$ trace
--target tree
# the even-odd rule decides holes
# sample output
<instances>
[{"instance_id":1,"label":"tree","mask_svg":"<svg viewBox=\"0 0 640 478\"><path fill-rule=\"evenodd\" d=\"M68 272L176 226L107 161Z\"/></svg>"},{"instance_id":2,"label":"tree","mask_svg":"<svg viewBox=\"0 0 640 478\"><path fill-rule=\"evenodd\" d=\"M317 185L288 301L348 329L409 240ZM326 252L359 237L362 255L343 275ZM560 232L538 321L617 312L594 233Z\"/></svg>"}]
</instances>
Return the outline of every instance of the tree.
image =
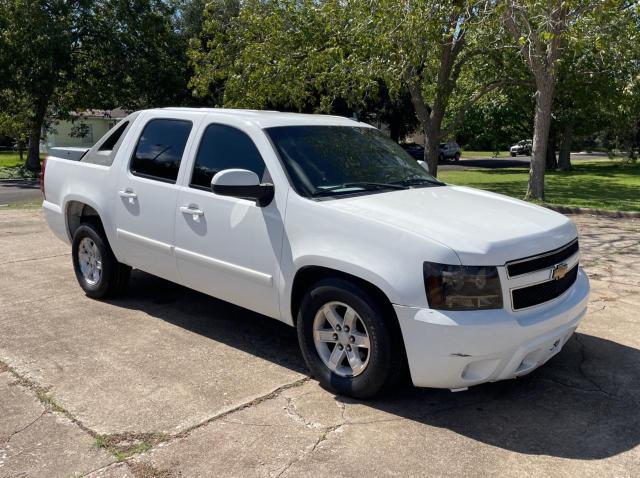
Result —
<instances>
[{"instance_id":1,"label":"tree","mask_svg":"<svg viewBox=\"0 0 640 478\"><path fill-rule=\"evenodd\" d=\"M496 152L507 149L517 141L530 138L532 129L533 107L532 95L528 87L520 87L508 88L493 92L478 102L475 108L467 113L464 121L457 130L458 141L465 149L474 150L490 150Z\"/></svg>"},{"instance_id":2,"label":"tree","mask_svg":"<svg viewBox=\"0 0 640 478\"><path fill-rule=\"evenodd\" d=\"M553 109L555 122L562 135L558 165L559 170L571 171L570 152L574 136L586 136L594 134L619 122L619 118L630 118L629 114L620 114L633 102L632 98L625 94L638 71L637 63L640 59L640 26L638 22L637 12L621 1L616 8L598 11L598 15L585 16L575 27L575 33L567 39L567 45L559 63L559 75Z\"/></svg>"},{"instance_id":3,"label":"tree","mask_svg":"<svg viewBox=\"0 0 640 478\"><path fill-rule=\"evenodd\" d=\"M187 96L185 68L186 61L171 20L172 11L168 4L159 0L140 0L133 2L110 0L95 2L88 0L6 0L0 3L0 24L3 33L0 37L0 90L24 99L28 107L29 150L25 166L31 170L40 170L39 146L42 127L48 113L59 118L87 108L108 108L171 103L173 98Z\"/></svg>"},{"instance_id":4,"label":"tree","mask_svg":"<svg viewBox=\"0 0 640 478\"><path fill-rule=\"evenodd\" d=\"M225 87L228 78L234 68L234 63L240 48L239 39L243 37L235 28L239 24L240 0L212 0L200 11L201 17L198 27L190 28L196 34L190 38L188 54L189 62L193 72L189 84L195 96L217 106L221 106L224 102Z\"/></svg>"},{"instance_id":5,"label":"tree","mask_svg":"<svg viewBox=\"0 0 640 478\"><path fill-rule=\"evenodd\" d=\"M504 0L499 3L505 25L512 35L535 80L536 90L536 106L534 122L533 152L530 168L526 199L544 200L544 180L547 150L551 121L552 108L559 67L559 62L563 48L572 34L577 30L579 24L587 14L594 11L598 2L591 0L556 1L540 0Z\"/></svg>"},{"instance_id":6,"label":"tree","mask_svg":"<svg viewBox=\"0 0 640 478\"><path fill-rule=\"evenodd\" d=\"M25 167L34 171L40 169L39 151L40 133L50 101L61 78L67 77L72 73L69 67L72 51L78 42L79 22L73 29L74 17L81 17L80 10L88 6L73 2L56 2L9 0L0 4L0 17L4 33L0 38L0 81L5 90L13 90L29 103L28 127L29 131L29 149Z\"/></svg>"},{"instance_id":7,"label":"tree","mask_svg":"<svg viewBox=\"0 0 640 478\"><path fill-rule=\"evenodd\" d=\"M363 67L380 75L391 88L399 91L403 86L409 90L414 107L426 139L425 158L432 174L437 175L440 142L443 136L449 136L462 121L465 113L481 98L505 83L492 60L501 57L495 47L495 25L493 21L493 2L474 1L468 2L454 0L445 2L415 1L370 0L353 4L349 10L359 19L359 55L366 60ZM476 71L483 71L482 75L467 74L470 65L475 62ZM451 117L449 128L443 130L443 124L448 112ZM465 100L457 102L451 101L457 96ZM455 112L449 109L455 105Z\"/></svg>"},{"instance_id":8,"label":"tree","mask_svg":"<svg viewBox=\"0 0 640 478\"><path fill-rule=\"evenodd\" d=\"M297 110L332 111L343 101L354 111L364 110L388 91L391 99L401 104L403 94L410 98L419 122L427 137L426 159L433 174L437 174L439 141L444 134L451 134L467 110L480 98L504 83L498 68L486 68L483 82L467 81L462 89L458 83L473 60L479 69L494 59L487 53L493 49L495 20L492 16L492 2L484 1L468 2L453 0L446 2L407 0L249 0L243 3L236 16L222 18L209 12L203 30L207 40L198 44L191 54L196 70L192 83L201 95L224 82L224 105L264 108L274 105ZM443 132L443 123L451 100L457 94L466 98L457 104L449 130Z\"/></svg>"},{"instance_id":9,"label":"tree","mask_svg":"<svg viewBox=\"0 0 640 478\"><path fill-rule=\"evenodd\" d=\"M23 154L28 141L29 125L28 106L24 98L17 96L11 91L0 91L0 136L4 136L10 138L15 141L21 161L23 160Z\"/></svg>"}]
</instances>

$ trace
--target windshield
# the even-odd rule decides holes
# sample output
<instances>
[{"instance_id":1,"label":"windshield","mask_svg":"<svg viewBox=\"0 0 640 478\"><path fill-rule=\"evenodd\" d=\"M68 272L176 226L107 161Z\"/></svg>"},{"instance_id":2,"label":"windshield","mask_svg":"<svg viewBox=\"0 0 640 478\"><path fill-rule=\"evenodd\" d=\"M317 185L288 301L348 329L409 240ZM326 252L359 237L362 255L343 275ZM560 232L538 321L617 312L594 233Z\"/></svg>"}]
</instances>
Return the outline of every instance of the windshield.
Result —
<instances>
[{"instance_id":1,"label":"windshield","mask_svg":"<svg viewBox=\"0 0 640 478\"><path fill-rule=\"evenodd\" d=\"M280 156L297 192L308 197L333 196L347 194L443 185L435 179L396 143L374 128L343 126L286 126L269 128L266 131Z\"/></svg>"}]
</instances>

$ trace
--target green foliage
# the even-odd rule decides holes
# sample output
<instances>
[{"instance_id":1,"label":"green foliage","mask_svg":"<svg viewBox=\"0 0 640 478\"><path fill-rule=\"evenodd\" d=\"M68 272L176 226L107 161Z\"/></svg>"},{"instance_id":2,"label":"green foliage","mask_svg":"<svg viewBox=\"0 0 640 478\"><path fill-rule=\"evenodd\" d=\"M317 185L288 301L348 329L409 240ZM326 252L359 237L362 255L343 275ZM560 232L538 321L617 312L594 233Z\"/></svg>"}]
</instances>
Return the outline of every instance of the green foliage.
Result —
<instances>
[{"instance_id":1,"label":"green foliage","mask_svg":"<svg viewBox=\"0 0 640 478\"><path fill-rule=\"evenodd\" d=\"M587 135L601 129L604 124L610 124L618 118L620 106L628 103L629 99L625 94L625 90L638 73L637 61L640 57L640 29L637 18L632 9L616 8L600 8L590 14L581 15L575 23L559 61L558 81L554 106L555 118L560 124L570 123L578 127L577 134Z\"/></svg>"},{"instance_id":2,"label":"green foliage","mask_svg":"<svg viewBox=\"0 0 640 478\"><path fill-rule=\"evenodd\" d=\"M406 130L417 123L413 113L414 106L421 125L437 143L449 106L455 107L447 121L450 134L468 108L482 96L498 86L501 69L488 67L504 54L495 45L496 16L492 15L493 2L368 0L248 0L242 3L219 0L207 6L201 37L191 44L190 57L196 71L191 83L197 95L219 104L235 107L288 109L298 111L337 112L356 111L366 118L368 111L377 110L376 119L391 119L401 124L395 131ZM468 65L474 65L476 75L468 73Z\"/></svg>"},{"instance_id":3,"label":"green foliage","mask_svg":"<svg viewBox=\"0 0 640 478\"><path fill-rule=\"evenodd\" d=\"M518 141L524 139L531 139L533 128L533 113L534 105L533 96L529 90L524 88L511 90L506 89L499 92L495 92L482 99L473 109L466 114L465 120L457 130L457 141L465 148L479 150L494 151L507 150Z\"/></svg>"},{"instance_id":4,"label":"green foliage","mask_svg":"<svg viewBox=\"0 0 640 478\"><path fill-rule=\"evenodd\" d=\"M37 169L38 144L41 129L47 114L59 118L67 116L69 112L93 108L109 109L116 107L134 108L172 104L187 96L185 43L173 28L173 8L163 0L138 0L134 1L108 0L97 2L86 0L7 0L0 3L0 110L11 109L25 111L25 128L29 129L30 138L29 165Z\"/></svg>"}]
</instances>

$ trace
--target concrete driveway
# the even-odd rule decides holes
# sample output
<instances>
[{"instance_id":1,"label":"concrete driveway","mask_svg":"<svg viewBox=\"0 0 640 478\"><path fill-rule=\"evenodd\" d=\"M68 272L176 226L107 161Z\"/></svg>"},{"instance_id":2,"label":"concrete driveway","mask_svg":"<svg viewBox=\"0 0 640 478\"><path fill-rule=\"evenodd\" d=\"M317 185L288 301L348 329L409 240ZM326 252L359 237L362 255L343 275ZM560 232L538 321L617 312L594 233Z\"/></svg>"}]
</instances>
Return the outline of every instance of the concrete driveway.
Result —
<instances>
[{"instance_id":1,"label":"concrete driveway","mask_svg":"<svg viewBox=\"0 0 640 478\"><path fill-rule=\"evenodd\" d=\"M563 351L541 369L521 379L475 387L462 393L406 387L378 400L359 402L330 394L306 376L293 328L141 273L135 273L127 297L105 303L87 299L76 284L67 247L47 231L39 210L0 210L0 477L61 476L121 477L276 476L555 476L638 477L640 458L640 222L577 216L585 267L592 278L593 292L589 314Z\"/></svg>"}]
</instances>

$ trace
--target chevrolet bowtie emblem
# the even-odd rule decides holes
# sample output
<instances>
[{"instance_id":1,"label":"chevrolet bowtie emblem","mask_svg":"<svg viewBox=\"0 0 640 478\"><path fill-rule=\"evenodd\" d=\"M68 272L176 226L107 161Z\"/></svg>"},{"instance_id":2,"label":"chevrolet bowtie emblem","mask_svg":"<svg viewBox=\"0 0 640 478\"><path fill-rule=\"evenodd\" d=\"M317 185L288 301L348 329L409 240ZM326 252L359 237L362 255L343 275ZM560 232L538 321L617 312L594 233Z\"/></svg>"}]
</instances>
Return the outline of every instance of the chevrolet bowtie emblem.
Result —
<instances>
[{"instance_id":1,"label":"chevrolet bowtie emblem","mask_svg":"<svg viewBox=\"0 0 640 478\"><path fill-rule=\"evenodd\" d=\"M557 280L562 279L567 274L568 270L568 265L565 263L561 263L554 266L551 277L552 279Z\"/></svg>"}]
</instances>

